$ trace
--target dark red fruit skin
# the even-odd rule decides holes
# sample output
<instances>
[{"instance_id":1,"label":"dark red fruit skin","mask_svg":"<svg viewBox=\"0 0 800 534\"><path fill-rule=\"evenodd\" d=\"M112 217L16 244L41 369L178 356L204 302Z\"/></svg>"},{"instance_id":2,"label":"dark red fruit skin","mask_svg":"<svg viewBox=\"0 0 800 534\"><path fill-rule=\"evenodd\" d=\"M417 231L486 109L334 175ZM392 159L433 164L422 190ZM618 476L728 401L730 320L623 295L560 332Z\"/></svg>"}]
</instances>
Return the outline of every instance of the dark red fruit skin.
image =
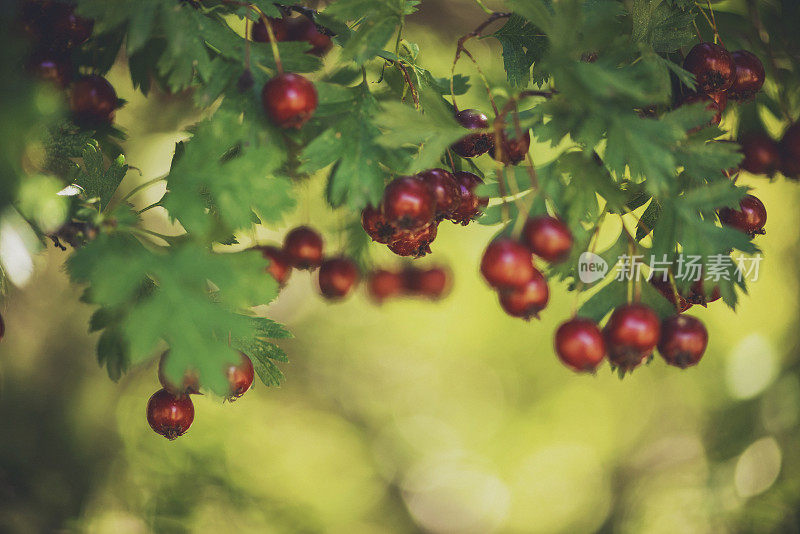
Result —
<instances>
[{"instance_id":1,"label":"dark red fruit skin","mask_svg":"<svg viewBox=\"0 0 800 534\"><path fill-rule=\"evenodd\" d=\"M158 370L158 379L163 388L167 390L175 396L182 396L200 393L200 384L199 377L196 371L187 369L184 373L182 382L179 386L171 382L164 372L164 367L170 351L165 351L159 359Z\"/></svg>"},{"instance_id":2,"label":"dark red fruit skin","mask_svg":"<svg viewBox=\"0 0 800 534\"><path fill-rule=\"evenodd\" d=\"M569 256L573 243L573 236L568 227L559 219L548 216L538 216L527 220L522 233L522 240L534 254L551 263L557 263L563 261Z\"/></svg>"},{"instance_id":3,"label":"dark red fruit skin","mask_svg":"<svg viewBox=\"0 0 800 534\"><path fill-rule=\"evenodd\" d=\"M65 88L72 82L73 66L71 61L68 55L62 53L40 50L32 54L26 65L28 72L35 76L41 80L52 83L58 87Z\"/></svg>"},{"instance_id":4,"label":"dark red fruit skin","mask_svg":"<svg viewBox=\"0 0 800 534\"><path fill-rule=\"evenodd\" d=\"M683 315L678 315L667 318L662 322L660 339L658 343L658 351L668 364L682 368L696 365L702 357L708 344L708 333L702 322L694 317Z\"/></svg>"},{"instance_id":5,"label":"dark red fruit skin","mask_svg":"<svg viewBox=\"0 0 800 534\"><path fill-rule=\"evenodd\" d=\"M99 76L91 75L78 80L72 87L70 101L70 108L74 118L77 122L89 125L95 125L112 124L114 116L114 112L118 106L118 100L115 90L108 81Z\"/></svg>"},{"instance_id":6,"label":"dark red fruit skin","mask_svg":"<svg viewBox=\"0 0 800 534\"><path fill-rule=\"evenodd\" d=\"M593 321L586 318L576 317L561 324L555 333L555 351L562 363L578 372L593 372L606 356L606 348L603 336L597 324Z\"/></svg>"},{"instance_id":7,"label":"dark red fruit skin","mask_svg":"<svg viewBox=\"0 0 800 534\"><path fill-rule=\"evenodd\" d=\"M263 106L269 117L277 126L286 129L291 128L300 129L312 116L317 107L318 99L316 90L312 82L297 74L291 73L285 73L274 77L265 84L261 96Z\"/></svg>"},{"instance_id":8,"label":"dark red fruit skin","mask_svg":"<svg viewBox=\"0 0 800 534\"><path fill-rule=\"evenodd\" d=\"M708 303L713 302L721 298L721 291L718 285L714 285L710 290L706 287L706 281L702 276L693 283L686 298L687 302L691 304L700 305L706 307Z\"/></svg>"},{"instance_id":9,"label":"dark red fruit skin","mask_svg":"<svg viewBox=\"0 0 800 534\"><path fill-rule=\"evenodd\" d=\"M75 7L71 5L60 3L55 3L52 14L49 14L50 22L49 28L50 32L45 37L56 47L72 48L81 44L87 41L91 35L94 23L95 21L78 16L74 12Z\"/></svg>"},{"instance_id":10,"label":"dark red fruit skin","mask_svg":"<svg viewBox=\"0 0 800 534\"><path fill-rule=\"evenodd\" d=\"M452 145L451 148L460 156L466 158L470 158L479 156L489 151L494 146L494 139L492 133L474 133L466 136ZM468 129L484 129L489 127L489 120L487 116L478 110L472 109L464 109L455 114L456 120L464 127Z\"/></svg>"},{"instance_id":11,"label":"dark red fruit skin","mask_svg":"<svg viewBox=\"0 0 800 534\"><path fill-rule=\"evenodd\" d=\"M331 38L327 35L319 31L316 25L309 19L305 16L289 20L288 29L288 40L293 41L305 41L312 45L312 49L308 53L320 57L324 55L332 48L333 44Z\"/></svg>"},{"instance_id":12,"label":"dark red fruit skin","mask_svg":"<svg viewBox=\"0 0 800 534\"><path fill-rule=\"evenodd\" d=\"M496 140L489 152L492 158L506 164L516 165L525 159L530 146L530 132L526 130L521 138L509 138L505 132L502 132L500 136L501 141L500 146L501 150L497 150L497 145Z\"/></svg>"},{"instance_id":13,"label":"dark red fruit skin","mask_svg":"<svg viewBox=\"0 0 800 534\"><path fill-rule=\"evenodd\" d=\"M655 276L650 279L650 283L675 307L678 313L683 313L694 305L681 295L678 293L676 299L676 293L673 289L669 280L659 276Z\"/></svg>"},{"instance_id":14,"label":"dark red fruit skin","mask_svg":"<svg viewBox=\"0 0 800 534\"><path fill-rule=\"evenodd\" d=\"M252 362L248 356L240 351L240 362L237 364L230 363L225 365L224 372L228 379L229 385L229 395L228 399L232 401L242 396L251 386L254 380L255 374L254 368Z\"/></svg>"},{"instance_id":15,"label":"dark red fruit skin","mask_svg":"<svg viewBox=\"0 0 800 534\"><path fill-rule=\"evenodd\" d=\"M381 303L386 299L400 295L403 291L404 282L401 274L396 272L385 270L376 270L369 275L367 282L367 291L369 296L376 302Z\"/></svg>"},{"instance_id":16,"label":"dark red fruit skin","mask_svg":"<svg viewBox=\"0 0 800 534\"><path fill-rule=\"evenodd\" d=\"M383 198L382 210L384 217L388 223L402 230L415 231L428 225L434 220L436 201L430 187L421 179L415 176L403 176L395 179L385 187Z\"/></svg>"},{"instance_id":17,"label":"dark red fruit skin","mask_svg":"<svg viewBox=\"0 0 800 534\"><path fill-rule=\"evenodd\" d=\"M397 238L388 245L389 250L400 256L419 258L431 253L430 244L435 240L438 230L438 222L433 222L428 225L418 230L407 232L401 232Z\"/></svg>"},{"instance_id":18,"label":"dark red fruit skin","mask_svg":"<svg viewBox=\"0 0 800 534\"><path fill-rule=\"evenodd\" d=\"M320 291L323 296L328 299L339 299L347 296L354 287L358 284L360 277L358 268L353 261L347 258L332 258L324 261L321 265L319 271L318 279Z\"/></svg>"},{"instance_id":19,"label":"dark red fruit skin","mask_svg":"<svg viewBox=\"0 0 800 534\"><path fill-rule=\"evenodd\" d=\"M426 269L422 269L409 266L402 271L402 278L403 288L405 292L411 295L416 295L432 299L439 299L446 295L450 286L450 274L448 270L442 267L433 267Z\"/></svg>"},{"instance_id":20,"label":"dark red fruit skin","mask_svg":"<svg viewBox=\"0 0 800 534\"><path fill-rule=\"evenodd\" d=\"M702 102L707 102L706 109L707 109L716 113L708 124L711 125L719 125L721 121L722 116L727 104L727 96L725 92L708 94L702 93L690 93L684 97L682 104L690 104ZM702 128L700 126L691 131L697 131Z\"/></svg>"},{"instance_id":21,"label":"dark red fruit skin","mask_svg":"<svg viewBox=\"0 0 800 534\"><path fill-rule=\"evenodd\" d=\"M513 289L501 291L499 295L499 301L504 311L510 316L522 318L528 320L533 317L538 318L539 312L545 308L549 299L549 289L546 281L540 272L534 268L533 276L528 282L521 286Z\"/></svg>"},{"instance_id":22,"label":"dark red fruit skin","mask_svg":"<svg viewBox=\"0 0 800 534\"><path fill-rule=\"evenodd\" d=\"M772 175L778 167L780 162L780 153L777 144L768 136L762 133L755 133L744 136L741 142L741 152L745 155L741 165L742 169L753 174L757 174Z\"/></svg>"},{"instance_id":23,"label":"dark red fruit skin","mask_svg":"<svg viewBox=\"0 0 800 534\"><path fill-rule=\"evenodd\" d=\"M440 168L436 168L422 172L418 176L431 190L435 200L435 217L440 220L450 217L455 210L457 210L461 202L461 198L460 189L453 175L449 172Z\"/></svg>"},{"instance_id":24,"label":"dark red fruit skin","mask_svg":"<svg viewBox=\"0 0 800 534\"><path fill-rule=\"evenodd\" d=\"M287 19L281 18L276 18L268 17L269 21L274 35L275 35L276 42L283 42L289 40L289 25ZM266 43L270 41L269 35L267 31L266 25L262 18L252 26L251 33L251 39L256 42L262 42Z\"/></svg>"},{"instance_id":25,"label":"dark red fruit skin","mask_svg":"<svg viewBox=\"0 0 800 534\"><path fill-rule=\"evenodd\" d=\"M730 99L738 101L747 101L752 100L761 89L765 80L765 70L763 64L758 57L746 50L738 50L731 53L732 58L734 62L734 80L732 85L727 91Z\"/></svg>"},{"instance_id":26,"label":"dark red fruit skin","mask_svg":"<svg viewBox=\"0 0 800 534\"><path fill-rule=\"evenodd\" d=\"M265 270L269 274L277 281L279 285L283 286L287 283L291 273L292 264L291 260L283 250L274 246L261 246L256 249L261 252L262 256L270 262Z\"/></svg>"},{"instance_id":27,"label":"dark red fruit skin","mask_svg":"<svg viewBox=\"0 0 800 534\"><path fill-rule=\"evenodd\" d=\"M387 244L399 237L399 230L395 227L387 222L382 212L382 208L375 208L369 205L362 211L361 219L363 228L373 241L383 244Z\"/></svg>"},{"instance_id":28,"label":"dark red fruit skin","mask_svg":"<svg viewBox=\"0 0 800 534\"><path fill-rule=\"evenodd\" d=\"M147 420L154 431L170 440L174 440L185 433L193 422L194 416L194 406L189 396L176 396L165 389L161 389L152 395L148 402L147 409Z\"/></svg>"},{"instance_id":29,"label":"dark red fruit skin","mask_svg":"<svg viewBox=\"0 0 800 534\"><path fill-rule=\"evenodd\" d=\"M781 155L781 171L787 178L800 179L800 121L790 126L786 131L780 143L779 147Z\"/></svg>"},{"instance_id":30,"label":"dark red fruit skin","mask_svg":"<svg viewBox=\"0 0 800 534\"><path fill-rule=\"evenodd\" d=\"M746 195L740 202L740 209L736 210L731 208L720 208L719 213L720 221L725 225L741 231L751 236L765 233L764 228L767 218L767 212L765 206L759 199L752 195Z\"/></svg>"},{"instance_id":31,"label":"dark red fruit skin","mask_svg":"<svg viewBox=\"0 0 800 534\"><path fill-rule=\"evenodd\" d=\"M284 240L283 250L292 266L299 269L309 269L319 266L323 258L323 241L321 236L314 230L306 226L301 226L295 228L288 233Z\"/></svg>"},{"instance_id":32,"label":"dark red fruit skin","mask_svg":"<svg viewBox=\"0 0 800 534\"><path fill-rule=\"evenodd\" d=\"M4 336L5 330L5 326L3 317L0 314L0 340L2 340Z\"/></svg>"},{"instance_id":33,"label":"dark red fruit skin","mask_svg":"<svg viewBox=\"0 0 800 534\"><path fill-rule=\"evenodd\" d=\"M480 266L481 273L489 285L500 290L520 288L533 279L536 274L536 270L533 266L531 252L525 246L510 238L501 237L489 244L483 255Z\"/></svg>"},{"instance_id":34,"label":"dark red fruit skin","mask_svg":"<svg viewBox=\"0 0 800 534\"><path fill-rule=\"evenodd\" d=\"M623 371L627 371L636 367L646 358L651 355L658 342L660 333L660 320L654 311L646 305L634 303L624 305L614 310L603 331L603 335L611 362Z\"/></svg>"},{"instance_id":35,"label":"dark red fruit skin","mask_svg":"<svg viewBox=\"0 0 800 534\"><path fill-rule=\"evenodd\" d=\"M732 55L724 47L705 41L694 46L687 55L684 61L683 68L696 76L698 91L705 93L711 93L728 90L734 82L734 61Z\"/></svg>"},{"instance_id":36,"label":"dark red fruit skin","mask_svg":"<svg viewBox=\"0 0 800 534\"><path fill-rule=\"evenodd\" d=\"M458 206L451 214L449 218L455 223L466 225L472 220L481 214L481 208L488 205L488 198L477 196L474 191L477 186L484 183L482 179L476 175L472 173L464 171L454 173L454 178L459 189L460 202Z\"/></svg>"}]
</instances>

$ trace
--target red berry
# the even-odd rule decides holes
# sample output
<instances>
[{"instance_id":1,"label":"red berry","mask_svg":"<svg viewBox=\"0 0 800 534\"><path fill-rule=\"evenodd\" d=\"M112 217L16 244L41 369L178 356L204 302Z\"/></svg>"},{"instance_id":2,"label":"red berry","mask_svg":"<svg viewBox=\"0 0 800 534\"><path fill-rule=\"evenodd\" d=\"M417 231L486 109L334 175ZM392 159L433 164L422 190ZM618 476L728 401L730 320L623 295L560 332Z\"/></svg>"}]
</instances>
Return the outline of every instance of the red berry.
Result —
<instances>
[{"instance_id":1,"label":"red berry","mask_svg":"<svg viewBox=\"0 0 800 534\"><path fill-rule=\"evenodd\" d=\"M739 50L731 53L734 64L734 80L732 85L727 91L731 100L744 101L751 100L761 89L765 80L765 70L763 65L759 58L750 52L745 50Z\"/></svg>"},{"instance_id":2,"label":"red berry","mask_svg":"<svg viewBox=\"0 0 800 534\"><path fill-rule=\"evenodd\" d=\"M450 147L460 156L466 158L472 158L483 154L490 150L494 144L493 134L488 133L475 133L467 135ZM455 117L458 122L464 127L468 129L485 129L489 127L489 121L487 116L479 111L474 109L466 109L458 112Z\"/></svg>"},{"instance_id":3,"label":"red berry","mask_svg":"<svg viewBox=\"0 0 800 534\"><path fill-rule=\"evenodd\" d=\"M402 293L403 289L403 276L399 273L386 270L376 270L369 275L367 282L367 289L369 296L379 303L382 302L388 298L396 296Z\"/></svg>"},{"instance_id":4,"label":"red berry","mask_svg":"<svg viewBox=\"0 0 800 534\"><path fill-rule=\"evenodd\" d=\"M299 269L308 269L319 266L322 261L323 255L323 241L321 236L314 230L306 226L301 226L295 228L288 233L284 240L283 250L292 266Z\"/></svg>"},{"instance_id":5,"label":"red berry","mask_svg":"<svg viewBox=\"0 0 800 534\"><path fill-rule=\"evenodd\" d=\"M533 265L530 250L513 239L501 237L489 244L482 257L480 268L482 274L489 285L497 289L510 289L521 288L531 280L537 272Z\"/></svg>"},{"instance_id":6,"label":"red berry","mask_svg":"<svg viewBox=\"0 0 800 534\"><path fill-rule=\"evenodd\" d=\"M273 246L263 246L257 248L261 253L264 258L269 260L269 265L265 270L282 286L286 284L291 274L291 261L287 254L280 248Z\"/></svg>"},{"instance_id":7,"label":"red berry","mask_svg":"<svg viewBox=\"0 0 800 534\"><path fill-rule=\"evenodd\" d=\"M636 367L646 358L651 355L659 339L660 329L660 320L654 311L645 305L633 303L624 305L614 310L608 322L603 330L604 337L611 362L623 371L627 371Z\"/></svg>"},{"instance_id":8,"label":"red berry","mask_svg":"<svg viewBox=\"0 0 800 534\"><path fill-rule=\"evenodd\" d=\"M546 281L542 275L538 270L534 269L532 278L522 286L507 290L500 291L499 302L506 313L513 317L518 317L528 320L532 317L538 317L538 313L546 307L549 299L549 289Z\"/></svg>"},{"instance_id":9,"label":"red berry","mask_svg":"<svg viewBox=\"0 0 800 534\"><path fill-rule=\"evenodd\" d=\"M164 371L164 367L170 351L165 351L159 359L158 370L158 379L163 388L164 388L174 395L181 396L200 393L200 386L199 375L195 370L187 369L185 371L180 385L173 384L166 375Z\"/></svg>"},{"instance_id":10,"label":"red berry","mask_svg":"<svg viewBox=\"0 0 800 534\"><path fill-rule=\"evenodd\" d=\"M358 283L360 276L358 268L353 261L347 258L332 258L324 261L321 265L319 271L319 284L320 290L323 296L329 299L336 299L345 297Z\"/></svg>"},{"instance_id":11,"label":"red berry","mask_svg":"<svg viewBox=\"0 0 800 534\"><path fill-rule=\"evenodd\" d=\"M723 111L725 110L727 103L727 94L723 92L709 94L703 93L690 93L684 97L682 104L692 104L702 102L707 102L706 109L707 109L716 113L708 124L711 125L719 125L721 121ZM696 131L702 128L699 127L692 131Z\"/></svg>"},{"instance_id":12,"label":"red berry","mask_svg":"<svg viewBox=\"0 0 800 534\"><path fill-rule=\"evenodd\" d=\"M230 363L225 365L224 370L229 383L229 400L234 400L242 396L251 386L254 380L255 374L254 368L252 362L248 356L240 351L240 362L237 364Z\"/></svg>"},{"instance_id":13,"label":"red berry","mask_svg":"<svg viewBox=\"0 0 800 534\"><path fill-rule=\"evenodd\" d=\"M677 315L665 319L661 326L661 335L658 344L658 351L668 364L683 368L695 365L700 361L706 349L708 341L708 333L702 322L694 317L683 315Z\"/></svg>"},{"instance_id":14,"label":"red berry","mask_svg":"<svg viewBox=\"0 0 800 534\"><path fill-rule=\"evenodd\" d=\"M496 142L489 151L492 158L506 164L510 164L515 165L524 160L529 150L530 144L530 132L526 130L521 138L509 138L505 132L501 132L500 136L501 142L499 151Z\"/></svg>"},{"instance_id":15,"label":"red berry","mask_svg":"<svg viewBox=\"0 0 800 534\"><path fill-rule=\"evenodd\" d=\"M704 280L701 275L701 278L695 281L690 288L689 294L686 298L688 303L704 306L721 298L721 291L718 285L713 286L710 291L705 287L707 280Z\"/></svg>"},{"instance_id":16,"label":"red berry","mask_svg":"<svg viewBox=\"0 0 800 534\"><path fill-rule=\"evenodd\" d=\"M741 164L741 168L753 174L762 174L771 175L778 167L780 160L780 154L777 144L768 136L762 133L748 134L741 140L741 150L744 155L744 158Z\"/></svg>"},{"instance_id":17,"label":"red berry","mask_svg":"<svg viewBox=\"0 0 800 534\"><path fill-rule=\"evenodd\" d=\"M399 232L397 228L387 222L382 212L382 208L374 208L369 204L362 212L362 226L371 239L377 243L386 244L399 237Z\"/></svg>"},{"instance_id":18,"label":"red berry","mask_svg":"<svg viewBox=\"0 0 800 534\"><path fill-rule=\"evenodd\" d=\"M787 178L800 179L800 121L790 126L786 131L780 143L779 147L781 154L781 171Z\"/></svg>"},{"instance_id":19,"label":"red berry","mask_svg":"<svg viewBox=\"0 0 800 534\"><path fill-rule=\"evenodd\" d=\"M76 121L89 125L111 124L114 117L114 112L118 105L118 99L116 93L110 83L101 76L91 75L78 80L72 87L70 102L70 108Z\"/></svg>"},{"instance_id":20,"label":"red berry","mask_svg":"<svg viewBox=\"0 0 800 534\"><path fill-rule=\"evenodd\" d=\"M734 61L732 56L724 47L705 41L694 46L687 55L684 61L683 68L696 76L698 91L705 93L711 93L725 91L731 87L734 81Z\"/></svg>"},{"instance_id":21,"label":"red berry","mask_svg":"<svg viewBox=\"0 0 800 534\"><path fill-rule=\"evenodd\" d=\"M438 222L433 222L428 225L418 230L407 232L401 232L396 239L389 244L388 248L397 255L407 257L409 256L418 258L422 257L431 252L430 245L436 238L438 227Z\"/></svg>"},{"instance_id":22,"label":"red berry","mask_svg":"<svg viewBox=\"0 0 800 534\"><path fill-rule=\"evenodd\" d=\"M561 324L555 333L555 350L560 360L569 367L579 372L594 371L606 355L606 347L601 331L595 322L586 318L576 317Z\"/></svg>"},{"instance_id":23,"label":"red berry","mask_svg":"<svg viewBox=\"0 0 800 534\"><path fill-rule=\"evenodd\" d=\"M54 10L50 17L51 22L48 35L43 36L56 47L60 47L71 48L79 45L87 41L91 35L94 23L93 20L84 18L79 16L74 13L75 6L62 3L54 4Z\"/></svg>"},{"instance_id":24,"label":"red berry","mask_svg":"<svg viewBox=\"0 0 800 534\"><path fill-rule=\"evenodd\" d=\"M446 293L449 287L450 275L448 271L441 267L434 267L426 269L421 269L409 266L403 270L402 276L403 286L406 292L413 295L417 295L433 299L437 299L443 297Z\"/></svg>"},{"instance_id":25,"label":"red berry","mask_svg":"<svg viewBox=\"0 0 800 534\"><path fill-rule=\"evenodd\" d=\"M406 176L397 178L387 185L384 191L382 207L383 215L388 223L402 230L418 230L430 224L434 218L436 203L433 193L426 183L417 176Z\"/></svg>"},{"instance_id":26,"label":"red berry","mask_svg":"<svg viewBox=\"0 0 800 534\"><path fill-rule=\"evenodd\" d=\"M1 314L0 316L0 340L2 340L4 336L5 328L4 320Z\"/></svg>"},{"instance_id":27,"label":"red berry","mask_svg":"<svg viewBox=\"0 0 800 534\"><path fill-rule=\"evenodd\" d=\"M67 87L72 79L73 68L72 63L68 55L61 53L43 50L35 52L30 58L27 64L27 68L29 72L38 78L44 81L50 82L61 88Z\"/></svg>"},{"instance_id":28,"label":"red berry","mask_svg":"<svg viewBox=\"0 0 800 534\"><path fill-rule=\"evenodd\" d=\"M461 202L460 189L453 175L449 172L440 168L435 168L423 172L418 175L428 186L432 191L435 201L435 215L438 220L446 219L457 209Z\"/></svg>"},{"instance_id":29,"label":"red berry","mask_svg":"<svg viewBox=\"0 0 800 534\"><path fill-rule=\"evenodd\" d=\"M148 402L147 409L147 420L153 430L168 439L173 440L185 433L193 422L194 416L194 406L189 396L176 396L165 389L161 389L152 395Z\"/></svg>"},{"instance_id":30,"label":"red berry","mask_svg":"<svg viewBox=\"0 0 800 534\"><path fill-rule=\"evenodd\" d=\"M650 283L675 307L679 314L692 307L692 304L685 298L681 295L676 293L668 279L655 276L650 279Z\"/></svg>"},{"instance_id":31,"label":"red berry","mask_svg":"<svg viewBox=\"0 0 800 534\"><path fill-rule=\"evenodd\" d=\"M261 97L263 106L271 120L278 126L282 128L292 128L299 129L310 119L317 107L317 92L312 82L297 74L291 73L285 73L277 76L268 81L264 86Z\"/></svg>"},{"instance_id":32,"label":"red berry","mask_svg":"<svg viewBox=\"0 0 800 534\"><path fill-rule=\"evenodd\" d=\"M551 263L555 263L565 260L569 255L573 242L573 237L568 227L561 220L548 216L540 216L528 219L523 229L522 240L534 254Z\"/></svg>"},{"instance_id":33,"label":"red berry","mask_svg":"<svg viewBox=\"0 0 800 534\"><path fill-rule=\"evenodd\" d=\"M483 184L483 180L475 174L464 171L454 173L454 178L459 188L460 203L456 209L451 213L450 218L454 223L460 223L465 226L474 218L480 215L481 211L481 207L485 207L488 203L488 198L484 197L478 197L474 191L479 184Z\"/></svg>"},{"instance_id":34,"label":"red berry","mask_svg":"<svg viewBox=\"0 0 800 534\"><path fill-rule=\"evenodd\" d=\"M287 19L281 18L276 18L268 17L269 22L276 40L276 42L283 42L291 39L289 37L288 23ZM263 19L259 19L252 27L251 32L251 39L256 42L270 42L270 40L266 25Z\"/></svg>"},{"instance_id":35,"label":"red berry","mask_svg":"<svg viewBox=\"0 0 800 534\"><path fill-rule=\"evenodd\" d=\"M331 38L319 30L315 23L306 17L299 17L294 19L290 19L288 27L288 40L295 41L305 41L312 45L312 49L308 53L321 57L331 49L333 45Z\"/></svg>"},{"instance_id":36,"label":"red berry","mask_svg":"<svg viewBox=\"0 0 800 534\"><path fill-rule=\"evenodd\" d=\"M721 222L725 225L734 228L752 236L765 233L763 229L766 223L767 217L767 212L765 206L759 199L752 195L745 195L740 202L740 210L725 207L719 210L719 217Z\"/></svg>"}]
</instances>

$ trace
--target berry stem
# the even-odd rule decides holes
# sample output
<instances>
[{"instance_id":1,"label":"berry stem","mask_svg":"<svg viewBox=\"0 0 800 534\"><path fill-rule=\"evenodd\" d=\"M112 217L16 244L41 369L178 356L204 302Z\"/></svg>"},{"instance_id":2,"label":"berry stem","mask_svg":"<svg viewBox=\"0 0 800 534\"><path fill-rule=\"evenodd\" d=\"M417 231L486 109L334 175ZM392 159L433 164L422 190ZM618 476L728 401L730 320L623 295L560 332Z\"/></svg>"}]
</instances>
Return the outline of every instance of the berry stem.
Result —
<instances>
[{"instance_id":1,"label":"berry stem","mask_svg":"<svg viewBox=\"0 0 800 534\"><path fill-rule=\"evenodd\" d=\"M589 252L594 254L599 240L599 234L608 211L608 203L603 208L596 221L594 230L592 235L590 238L590 243ZM573 317L577 315L577 310L580 294L586 284L579 278L575 290L575 298L573 302L572 311Z\"/></svg>"},{"instance_id":2,"label":"berry stem","mask_svg":"<svg viewBox=\"0 0 800 534\"><path fill-rule=\"evenodd\" d=\"M163 177L154 178L136 186L126 193L120 200L120 202L124 202L134 195L143 190L161 181L165 181L165 177L161 176Z\"/></svg>"},{"instance_id":3,"label":"berry stem","mask_svg":"<svg viewBox=\"0 0 800 534\"><path fill-rule=\"evenodd\" d=\"M266 16L259 8L251 4L251 8L255 10L259 15L264 24L268 34L273 55L276 65L276 69L279 75L285 74L284 73L277 42L270 22Z\"/></svg>"}]
</instances>

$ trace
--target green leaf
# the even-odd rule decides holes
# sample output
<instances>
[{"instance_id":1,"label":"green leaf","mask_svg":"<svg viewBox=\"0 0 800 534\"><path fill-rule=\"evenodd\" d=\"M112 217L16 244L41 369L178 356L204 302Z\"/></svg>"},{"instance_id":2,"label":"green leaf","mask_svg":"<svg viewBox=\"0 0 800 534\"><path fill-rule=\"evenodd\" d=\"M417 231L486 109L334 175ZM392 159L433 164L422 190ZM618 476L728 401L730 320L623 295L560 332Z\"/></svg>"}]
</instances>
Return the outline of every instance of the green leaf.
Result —
<instances>
[{"instance_id":1,"label":"green leaf","mask_svg":"<svg viewBox=\"0 0 800 534\"><path fill-rule=\"evenodd\" d=\"M615 308L627 302L628 291L627 282L619 282L612 280L589 298L579 309L577 313L579 316L589 318L598 323Z\"/></svg>"},{"instance_id":2,"label":"green leaf","mask_svg":"<svg viewBox=\"0 0 800 534\"><path fill-rule=\"evenodd\" d=\"M512 15L503 27L499 29L492 35L501 43L504 65L509 83L513 86L524 88L529 84L531 77L531 67L542 59L547 47L547 39L538 28L518 15ZM534 83L540 83L545 80L541 75Z\"/></svg>"},{"instance_id":3,"label":"green leaf","mask_svg":"<svg viewBox=\"0 0 800 534\"><path fill-rule=\"evenodd\" d=\"M102 152L96 144L87 143L82 152L83 165L80 174L75 178L75 183L83 188L89 198L95 197L100 199L101 209L106 206L127 172L128 167L125 163L125 157L121 155L111 162L110 166L106 169Z\"/></svg>"}]
</instances>

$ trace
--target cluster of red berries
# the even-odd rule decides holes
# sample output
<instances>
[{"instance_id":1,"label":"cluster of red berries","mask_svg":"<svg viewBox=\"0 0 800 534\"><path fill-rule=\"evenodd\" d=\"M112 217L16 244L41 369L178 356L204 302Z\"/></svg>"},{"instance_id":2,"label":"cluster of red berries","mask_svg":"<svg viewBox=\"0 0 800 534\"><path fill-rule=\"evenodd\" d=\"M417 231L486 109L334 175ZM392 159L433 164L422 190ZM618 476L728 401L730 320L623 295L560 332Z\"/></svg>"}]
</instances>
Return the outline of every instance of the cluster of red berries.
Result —
<instances>
[{"instance_id":1,"label":"cluster of red berries","mask_svg":"<svg viewBox=\"0 0 800 534\"><path fill-rule=\"evenodd\" d=\"M468 134L450 147L461 157L468 158L476 157L488 152L491 157L503 163L515 165L523 160L527 154L530 146L530 132L526 131L518 138L509 137L507 133L501 130L498 135L500 143L498 148L496 140L496 134L492 132L479 132ZM488 117L480 111L473 109L467 109L456 112L456 120L465 128L472 130L483 130L488 129L490 125Z\"/></svg>"},{"instance_id":2,"label":"cluster of red berries","mask_svg":"<svg viewBox=\"0 0 800 534\"><path fill-rule=\"evenodd\" d=\"M714 302L721 298L721 294L719 286L715 286L709 289L705 287L705 283L702 278L696 281L691 285L686 294L682 294L674 289L672 285L667 278L660 278L655 276L650 279L650 283L673 305L679 313L683 313L694 305L708 306L707 304Z\"/></svg>"},{"instance_id":3,"label":"cluster of red berries","mask_svg":"<svg viewBox=\"0 0 800 534\"><path fill-rule=\"evenodd\" d=\"M729 100L742 102L752 100L761 89L765 80L765 71L762 62L751 52L744 50L730 52L722 46L707 41L694 46L687 55L682 68L695 75L697 83L697 91L684 96L683 103L691 103L703 101L708 102L708 109L716 112L711 124L718 125Z\"/></svg>"},{"instance_id":4,"label":"cluster of red berries","mask_svg":"<svg viewBox=\"0 0 800 534\"><path fill-rule=\"evenodd\" d=\"M313 47L308 53L321 57L332 48L333 44L330 36L306 16L293 17L267 18L277 42L296 41L306 41ZM262 19L252 26L251 39L257 42L270 42L270 37L265 23Z\"/></svg>"},{"instance_id":5,"label":"cluster of red berries","mask_svg":"<svg viewBox=\"0 0 800 534\"><path fill-rule=\"evenodd\" d=\"M420 297L436 300L445 296L451 285L451 274L446 268L438 266L427 268L419 268L408 265L400 271L395 271L384 269L378 269L369 274L367 281L367 291L369 296L378 303L382 303L387 299L405 296Z\"/></svg>"},{"instance_id":6,"label":"cluster of red berries","mask_svg":"<svg viewBox=\"0 0 800 534\"><path fill-rule=\"evenodd\" d=\"M271 246L260 246L256 248L270 262L266 270L282 287L288 281L292 268L308 270L319 268L318 277L319 290L325 298L334 300L344 298L357 286L360 280L360 274L357 265L350 259L342 256L329 258L325 258L323 254L323 239L316 231L306 226L301 226L293 229L285 236L282 248Z\"/></svg>"},{"instance_id":7,"label":"cluster of red berries","mask_svg":"<svg viewBox=\"0 0 800 534\"><path fill-rule=\"evenodd\" d=\"M153 430L168 439L173 440L182 435L188 430L194 419L194 407L190 395L195 394L200 394L200 383L198 374L191 370L187 370L180 385L173 384L166 376L163 368L169 352L165 352L161 357L158 368L158 376L162 388L150 397L147 407L147 420ZM229 383L229 387L227 399L231 401L238 399L250 388L254 380L255 374L252 362L248 356L240 352L240 362L227 364L223 370Z\"/></svg>"},{"instance_id":8,"label":"cluster of red berries","mask_svg":"<svg viewBox=\"0 0 800 534\"><path fill-rule=\"evenodd\" d=\"M525 224L520 241L507 237L500 237L489 244L482 257L480 269L483 276L490 286L498 291L501 307L510 315L528 320L532 317L538 317L538 313L546 307L549 299L549 290L546 280L538 269L533 265L532 254L550 263L557 263L563 261L569 256L573 243L572 233L560 219L544 215L529 219Z\"/></svg>"},{"instance_id":9,"label":"cluster of red berries","mask_svg":"<svg viewBox=\"0 0 800 534\"><path fill-rule=\"evenodd\" d=\"M742 151L744 158L741 164L741 168L751 173L772 176L776 171L780 171L788 178L800 181L800 121L791 125L784 134L781 140L777 142L764 133L750 133L744 136L741 141Z\"/></svg>"},{"instance_id":10,"label":"cluster of red berries","mask_svg":"<svg viewBox=\"0 0 800 534\"><path fill-rule=\"evenodd\" d=\"M452 173L437 167L412 176L398 177L386 186L381 203L377 208L369 206L362 211L362 225L366 233L376 242L388 245L389 249L400 256L421 257L431 252L430 245L436 237L439 223L446 219L466 225L481 213L481 208L487 205L489 199L476 196L475 188L483 182L477 175L464 171Z\"/></svg>"}]
</instances>

